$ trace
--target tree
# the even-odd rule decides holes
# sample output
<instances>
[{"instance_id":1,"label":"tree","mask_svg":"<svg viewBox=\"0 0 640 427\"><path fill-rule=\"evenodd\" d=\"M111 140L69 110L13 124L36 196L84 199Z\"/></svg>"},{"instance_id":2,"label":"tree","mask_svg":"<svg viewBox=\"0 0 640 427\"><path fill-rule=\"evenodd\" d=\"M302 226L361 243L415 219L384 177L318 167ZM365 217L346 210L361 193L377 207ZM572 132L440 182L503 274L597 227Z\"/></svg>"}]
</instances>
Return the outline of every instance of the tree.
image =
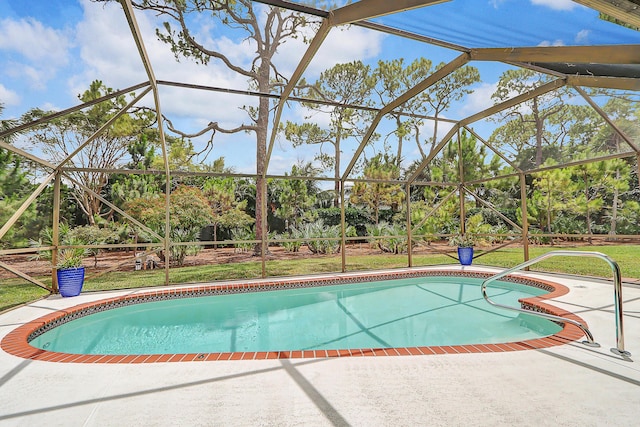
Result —
<instances>
[{"instance_id":1,"label":"tree","mask_svg":"<svg viewBox=\"0 0 640 427\"><path fill-rule=\"evenodd\" d=\"M438 122L438 117L450 107L452 102L460 100L465 96L473 92L471 85L480 81L480 74L477 68L470 66L465 66L458 69L439 80L432 86L428 90L427 102L431 105L435 119L430 152L434 149L437 144ZM447 64L441 63L436 66L436 72Z\"/></svg>"},{"instance_id":2,"label":"tree","mask_svg":"<svg viewBox=\"0 0 640 427\"><path fill-rule=\"evenodd\" d=\"M398 139L398 147L396 155L398 163L402 160L403 140L412 134L423 159L437 145L438 119L451 105L455 101L472 92L471 85L480 81L480 74L476 67L465 66L456 70L435 83L425 91L407 101L390 113L396 123L396 128L394 132ZM403 59L387 61L379 61L378 66L374 73L379 81L376 90L380 97L382 103L386 104L395 99L443 67L446 63L440 63L433 70L431 61L425 58L418 58L405 67ZM426 115L430 114L435 118L432 136L428 138L427 153L423 147L420 133L426 119L406 115L412 113L418 115Z\"/></svg>"},{"instance_id":3,"label":"tree","mask_svg":"<svg viewBox=\"0 0 640 427\"><path fill-rule=\"evenodd\" d=\"M193 143L190 139L179 138L166 135L165 137L168 149L168 153L167 153L169 168L172 171L195 171L200 169L200 165L194 164L193 160L197 154L195 151ZM151 168L162 170L164 169L164 159L160 156L153 156L151 163Z\"/></svg>"},{"instance_id":4,"label":"tree","mask_svg":"<svg viewBox=\"0 0 640 427\"><path fill-rule=\"evenodd\" d=\"M380 182L358 181L354 186L350 195L350 203L364 205L369 208L374 212L374 219L376 226L379 222L379 211L381 207L388 207L397 212L400 208L400 205L405 197L402 187L398 184L391 184L389 181L400 179L400 169L398 168L394 157L386 154L379 154L366 162L363 173L363 177L368 180L380 180Z\"/></svg>"},{"instance_id":5,"label":"tree","mask_svg":"<svg viewBox=\"0 0 640 427\"><path fill-rule=\"evenodd\" d=\"M252 87L260 93L271 93L274 88L282 84L283 76L279 73L274 59L279 47L288 40L298 37L300 29L308 24L307 18L302 14L271 6L254 8L255 2L248 0L210 0L206 1L184 0L143 0L131 2L135 8L153 10L165 19L163 28L156 31L159 39L169 45L177 60L181 58L190 58L206 66L211 61L218 61L234 72L248 79ZM245 107L252 123L241 125L232 129L213 124L212 129L224 133L253 132L256 136L256 166L257 182L255 218L256 222L256 240L266 238L262 225L262 207L266 200L266 183L264 179L268 128L270 113L270 103L268 97L260 97L257 107ZM209 19L243 33L241 38L251 43L256 54L249 65L237 64L230 52L217 51L215 47L207 45L207 41L191 31L188 24L191 14L198 14L207 12ZM255 253L259 255L262 251L262 244L256 244ZM173 24L177 25L178 29L174 29Z\"/></svg>"},{"instance_id":6,"label":"tree","mask_svg":"<svg viewBox=\"0 0 640 427\"><path fill-rule=\"evenodd\" d=\"M375 81L372 77L370 67L365 65L360 61L343 64L338 64L332 68L323 72L311 88L306 89L305 95L310 98L330 100L342 105L328 107L318 104L305 104L313 111L329 115L329 125L327 129L323 128L317 124L306 122L302 124L298 124L288 121L283 129L285 137L292 142L295 147L305 144L315 144L320 145L320 154L315 157L325 168L333 168L334 174L334 207L339 205L341 169L341 145L344 140L353 137L363 136L366 128L362 121L367 113L361 110L350 107L347 105L364 105L373 88ZM322 151L325 144L334 146L330 155Z\"/></svg>"},{"instance_id":7,"label":"tree","mask_svg":"<svg viewBox=\"0 0 640 427\"><path fill-rule=\"evenodd\" d=\"M202 228L213 222L213 214L205 196L200 189L183 185L176 188L170 195L170 242L193 242L197 240ZM158 196L148 196L134 199L127 202L125 206L129 213L159 235L164 235L165 219L165 202L163 198ZM198 251L201 247L197 246L173 245L171 249L170 260L181 266L187 254ZM166 254L160 252L160 260L166 260Z\"/></svg>"},{"instance_id":8,"label":"tree","mask_svg":"<svg viewBox=\"0 0 640 427\"><path fill-rule=\"evenodd\" d=\"M619 217L619 211L624 205L624 200L622 196L624 193L630 190L630 167L628 163L621 159L607 161L608 171L608 185L606 187L610 196L609 213L610 222L609 235L613 236L617 234L617 228Z\"/></svg>"},{"instance_id":9,"label":"tree","mask_svg":"<svg viewBox=\"0 0 640 427\"><path fill-rule=\"evenodd\" d=\"M126 201L162 193L164 189L161 176L148 174L114 174L109 177L108 190L111 200L116 206L122 207ZM124 168L144 171L149 169L153 163L156 157L154 148L148 141L147 135L143 133L137 140L126 148L131 160Z\"/></svg>"},{"instance_id":10,"label":"tree","mask_svg":"<svg viewBox=\"0 0 640 427\"><path fill-rule=\"evenodd\" d=\"M553 169L547 171L541 172L535 177L533 185L535 189L532 198L533 211L538 213L538 223L542 229L546 228L548 232L552 232L552 226L555 218L561 211L570 212L575 211L575 201L573 196L576 188L575 183L572 182L570 172L565 169ZM557 163L552 160L548 160L544 166L551 166Z\"/></svg>"},{"instance_id":11,"label":"tree","mask_svg":"<svg viewBox=\"0 0 640 427\"><path fill-rule=\"evenodd\" d=\"M16 120L12 119L4 119L0 120L0 132L4 132L10 130L8 129L14 128L18 124ZM5 108L4 103L0 102L0 116L2 116L4 109ZM4 142L11 142L10 139L13 134L10 134L9 137L5 137L8 139L1 141Z\"/></svg>"},{"instance_id":12,"label":"tree","mask_svg":"<svg viewBox=\"0 0 640 427\"><path fill-rule=\"evenodd\" d=\"M425 58L419 58L405 68L403 58L389 61L379 61L374 74L378 80L375 90L379 97L382 104L386 104L391 101L396 99L430 74L432 65L431 61ZM405 113L421 114L426 115L429 111L428 93L423 92L404 103L390 113L396 124L396 129L392 132L397 136L398 145L396 156L398 164L402 161L403 146L404 138L413 135L417 147L424 159L425 155L420 138L420 129L424 123L424 119L410 116Z\"/></svg>"},{"instance_id":13,"label":"tree","mask_svg":"<svg viewBox=\"0 0 640 427\"><path fill-rule=\"evenodd\" d=\"M28 173L22 165L21 159L11 152L0 147L0 224L4 225L14 213L22 204L23 200L31 190L32 186L28 179ZM32 232L27 225L35 218L36 214L35 207L31 205L15 225L3 236L0 246L23 246L27 244L28 238L33 237ZM8 130L16 126L17 122L14 120L7 119L5 120L0 120L0 132ZM0 102L0 115L1 117L5 106ZM2 141L10 144L10 138Z\"/></svg>"},{"instance_id":14,"label":"tree","mask_svg":"<svg viewBox=\"0 0 640 427\"><path fill-rule=\"evenodd\" d=\"M607 169L605 161L604 162L588 163L580 165L574 168L576 179L577 188L579 191L576 198L576 211L585 216L587 234L593 234L593 215L601 210L604 204L603 191L606 186L610 183L606 173ZM592 240L590 236L588 240L590 244Z\"/></svg>"},{"instance_id":15,"label":"tree","mask_svg":"<svg viewBox=\"0 0 640 427\"><path fill-rule=\"evenodd\" d=\"M509 108L502 112L496 120L506 122L504 126L495 130L489 141L497 147L511 147L511 152L517 155L522 155L528 147L533 149L533 155L529 158L521 159L521 166L527 168L532 166L539 167L543 162L543 150L544 146L553 147L562 138L566 135L566 130L560 126L556 126L551 129L551 117L565 113L565 99L568 95L568 89L561 88L555 91L542 95L537 96L519 105ZM551 81L552 77L526 69L512 69L502 74L496 90L492 95L492 99L501 102L533 90L542 85ZM562 118L556 117L554 123L563 124Z\"/></svg>"},{"instance_id":16,"label":"tree","mask_svg":"<svg viewBox=\"0 0 640 427\"><path fill-rule=\"evenodd\" d=\"M603 91L604 94L609 95L609 99L603 108L605 112L628 137L637 141L640 136L640 128L637 123L640 116L637 99L628 94L620 94ZM617 234L618 217L619 209L623 207L625 200L625 193L636 194L635 199L629 201L636 201L639 188L632 189L630 184L631 178L630 165L622 159L609 163L617 168L613 171L614 179L611 185L606 188L610 191L610 224L609 235ZM603 124L593 139L592 144L594 150L601 150L607 152L619 153L629 150L627 143L623 140L622 136L610 126Z\"/></svg>"},{"instance_id":17,"label":"tree","mask_svg":"<svg viewBox=\"0 0 640 427\"><path fill-rule=\"evenodd\" d=\"M238 201L235 196L236 187L236 183L234 179L230 177L224 178L217 177L207 178L204 184L203 193L212 211L213 239L217 241L217 232L219 227L232 228L245 228L253 223L255 220L246 213L247 200Z\"/></svg>"},{"instance_id":18,"label":"tree","mask_svg":"<svg viewBox=\"0 0 640 427\"><path fill-rule=\"evenodd\" d=\"M27 178L27 173L22 166L20 158L11 152L0 147L0 200L5 200L12 198L20 197L28 192L29 182ZM0 120L0 132L6 131L17 125L16 120ZM5 106L0 102L0 117L2 114ZM3 140L2 142L10 143L10 140Z\"/></svg>"},{"instance_id":19,"label":"tree","mask_svg":"<svg viewBox=\"0 0 640 427\"><path fill-rule=\"evenodd\" d=\"M458 141L453 140L448 144L444 154L444 161L449 163L447 170L449 174L444 181L457 182L465 182L477 179L486 178L492 175L496 175L499 169L499 157L494 155L488 163L487 158L487 150L485 144L479 144L477 138L463 130L460 134L460 151L458 148ZM463 179L461 179L459 165L462 161L463 169Z\"/></svg>"},{"instance_id":20,"label":"tree","mask_svg":"<svg viewBox=\"0 0 640 427\"><path fill-rule=\"evenodd\" d=\"M458 205L455 199L451 198L441 206L438 210L434 212L427 218L424 218L432 211L433 207L439 200L436 202L430 199L411 202L411 222L413 227L420 225L420 227L414 230L414 238L416 241L420 239L429 244L434 240L440 239L429 235L444 234L453 232L460 222L458 212Z\"/></svg>"},{"instance_id":21,"label":"tree","mask_svg":"<svg viewBox=\"0 0 640 427\"><path fill-rule=\"evenodd\" d=\"M451 182L466 183L470 181L485 178L492 176L497 176L500 170L500 158L494 155L489 161L487 158L487 147L483 144L479 144L477 138L463 130L460 134L460 141L453 140L449 143L444 151L444 155L441 161L436 160L432 167L437 175L442 174L442 178L444 182ZM491 183L484 182L480 184L476 184L472 191L487 202L491 188ZM476 207L481 207L481 202L476 199ZM462 164L463 176L460 176L460 163ZM441 171L437 170L441 167Z\"/></svg>"},{"instance_id":22,"label":"tree","mask_svg":"<svg viewBox=\"0 0 640 427\"><path fill-rule=\"evenodd\" d=\"M22 204L24 199L32 188L32 186L27 177L27 172L23 169L19 158L7 150L0 148L0 226L5 224ZM29 224L35 220L36 214L35 206L31 205L22 215L12 227L2 238L0 246L7 247L25 246L30 238L34 237L29 228Z\"/></svg>"},{"instance_id":23,"label":"tree","mask_svg":"<svg viewBox=\"0 0 640 427\"><path fill-rule=\"evenodd\" d=\"M90 224L95 225L95 216L109 217L112 213L111 209L103 209L103 203L99 198L85 190L82 184L97 194L104 196L109 177L107 170L117 168L127 152L127 147L138 139L143 130L148 127L152 120L148 113L143 112L135 116L125 114L118 118L111 127L98 136L72 158L70 158L68 165L73 167L93 169L89 171L68 171L64 172L73 180L68 183L73 190L72 194ZM52 163L60 163L66 159L122 108L127 104L124 96L119 96L92 106L84 111L78 111L49 121L32 129L30 133L32 144L36 145ZM97 80L92 82L89 89L79 96L80 101L88 102L115 92ZM33 109L24 115L24 121L32 121L46 116L52 113L37 109Z\"/></svg>"},{"instance_id":24,"label":"tree","mask_svg":"<svg viewBox=\"0 0 640 427\"><path fill-rule=\"evenodd\" d=\"M314 212L311 208L315 203L315 196L309 192L309 188L304 180L298 179L283 179L280 184L281 190L278 197L279 206L276 211L277 215L285 220L288 225L297 228L301 220L305 222L311 222L314 218ZM291 171L291 176L300 176L302 171L297 165L293 165Z\"/></svg>"}]
</instances>

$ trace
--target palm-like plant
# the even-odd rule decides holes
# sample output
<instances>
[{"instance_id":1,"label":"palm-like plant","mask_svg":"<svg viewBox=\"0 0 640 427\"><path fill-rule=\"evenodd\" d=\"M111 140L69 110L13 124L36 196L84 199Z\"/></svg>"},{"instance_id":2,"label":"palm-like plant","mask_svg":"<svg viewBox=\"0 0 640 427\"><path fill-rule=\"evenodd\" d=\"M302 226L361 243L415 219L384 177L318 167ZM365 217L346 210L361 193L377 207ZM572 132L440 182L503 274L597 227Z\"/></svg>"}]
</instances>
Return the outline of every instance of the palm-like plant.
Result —
<instances>
[{"instance_id":1,"label":"palm-like plant","mask_svg":"<svg viewBox=\"0 0 640 427\"><path fill-rule=\"evenodd\" d=\"M59 227L59 241L62 246L71 246L58 250L57 257L56 267L60 269L69 268L77 268L82 266L82 262L88 252L86 248L76 247L88 244L79 237L71 235L71 229L67 224L61 223ZM41 236L38 240L30 240L30 246L34 248L53 246L53 229L47 228L42 231ZM32 258L39 259L53 260L53 250L41 250Z\"/></svg>"}]
</instances>

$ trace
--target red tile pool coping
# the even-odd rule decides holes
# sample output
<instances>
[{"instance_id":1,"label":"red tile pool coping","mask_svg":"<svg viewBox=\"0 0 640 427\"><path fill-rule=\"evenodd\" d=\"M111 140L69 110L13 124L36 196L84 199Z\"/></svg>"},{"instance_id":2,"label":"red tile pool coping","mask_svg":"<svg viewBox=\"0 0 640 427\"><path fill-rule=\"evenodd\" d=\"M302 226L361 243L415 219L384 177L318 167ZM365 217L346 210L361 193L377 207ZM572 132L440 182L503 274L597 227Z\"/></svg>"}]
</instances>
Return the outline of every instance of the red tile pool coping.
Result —
<instances>
[{"instance_id":1,"label":"red tile pool coping","mask_svg":"<svg viewBox=\"0 0 640 427\"><path fill-rule=\"evenodd\" d=\"M374 348L327 350L315 350L173 354L125 355L88 355L53 352L33 347L28 342L48 329L79 317L121 306L166 299L283 289L344 284L376 280L387 280L431 276L449 276L487 278L493 274L480 272L445 270L418 270L412 271L386 273L372 273L344 276L333 276L326 278L310 278L263 281L248 283L219 284L157 290L138 294L115 297L78 305L49 314L22 325L6 335L0 343L2 350L14 356L32 360L66 363L148 363L237 360L295 359L302 358L416 356L426 355L507 352L547 348L574 342L585 335L576 325L565 323L563 329L554 335L532 340L495 344L476 344L445 346L431 346L396 348ZM522 307L572 319L586 325L585 321L574 314L543 302L568 293L568 288L558 283L520 276L508 276L500 280L533 286L547 290L547 294L520 300Z\"/></svg>"}]
</instances>

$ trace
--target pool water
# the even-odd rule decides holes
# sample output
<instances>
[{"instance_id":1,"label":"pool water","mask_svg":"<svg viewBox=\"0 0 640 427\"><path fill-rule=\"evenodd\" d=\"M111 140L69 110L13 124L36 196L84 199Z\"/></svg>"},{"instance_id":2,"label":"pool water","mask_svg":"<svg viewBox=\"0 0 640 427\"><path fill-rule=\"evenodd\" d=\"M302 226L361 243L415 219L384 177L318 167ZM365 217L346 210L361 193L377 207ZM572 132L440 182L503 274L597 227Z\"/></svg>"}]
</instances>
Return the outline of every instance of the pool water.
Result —
<instances>
[{"instance_id":1,"label":"pool water","mask_svg":"<svg viewBox=\"0 0 640 427\"><path fill-rule=\"evenodd\" d=\"M539 338L557 333L562 328L553 322L525 314L518 314L491 306L482 297L480 289L482 279L455 277L421 277L343 285L175 299L130 305L89 315L58 326L31 340L30 345L49 351L82 354L138 355L147 354L237 352L435 346L513 342ZM488 290L490 297L498 303L520 307L517 299L544 294L545 290L508 282L494 282Z\"/></svg>"}]
</instances>

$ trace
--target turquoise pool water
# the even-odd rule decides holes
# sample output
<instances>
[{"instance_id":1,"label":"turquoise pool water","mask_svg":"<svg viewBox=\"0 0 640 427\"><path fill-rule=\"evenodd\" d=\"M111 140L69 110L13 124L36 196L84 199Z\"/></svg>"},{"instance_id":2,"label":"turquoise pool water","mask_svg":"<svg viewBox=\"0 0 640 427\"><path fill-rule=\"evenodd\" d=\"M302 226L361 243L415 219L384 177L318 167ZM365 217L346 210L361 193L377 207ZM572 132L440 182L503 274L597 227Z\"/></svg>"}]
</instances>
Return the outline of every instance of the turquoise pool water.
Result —
<instances>
[{"instance_id":1,"label":"turquoise pool water","mask_svg":"<svg viewBox=\"0 0 640 427\"><path fill-rule=\"evenodd\" d=\"M79 354L116 354L120 355L267 351L435 346L510 342L533 339L554 334L561 329L557 324L537 317L505 311L489 305L481 296L480 279L456 277L421 277L407 279L332 286L176 299L131 305L89 315L55 327L30 342L32 346L52 351ZM508 282L496 282L487 290L492 299L503 304L519 306L518 299L546 293L540 289Z\"/></svg>"}]
</instances>

